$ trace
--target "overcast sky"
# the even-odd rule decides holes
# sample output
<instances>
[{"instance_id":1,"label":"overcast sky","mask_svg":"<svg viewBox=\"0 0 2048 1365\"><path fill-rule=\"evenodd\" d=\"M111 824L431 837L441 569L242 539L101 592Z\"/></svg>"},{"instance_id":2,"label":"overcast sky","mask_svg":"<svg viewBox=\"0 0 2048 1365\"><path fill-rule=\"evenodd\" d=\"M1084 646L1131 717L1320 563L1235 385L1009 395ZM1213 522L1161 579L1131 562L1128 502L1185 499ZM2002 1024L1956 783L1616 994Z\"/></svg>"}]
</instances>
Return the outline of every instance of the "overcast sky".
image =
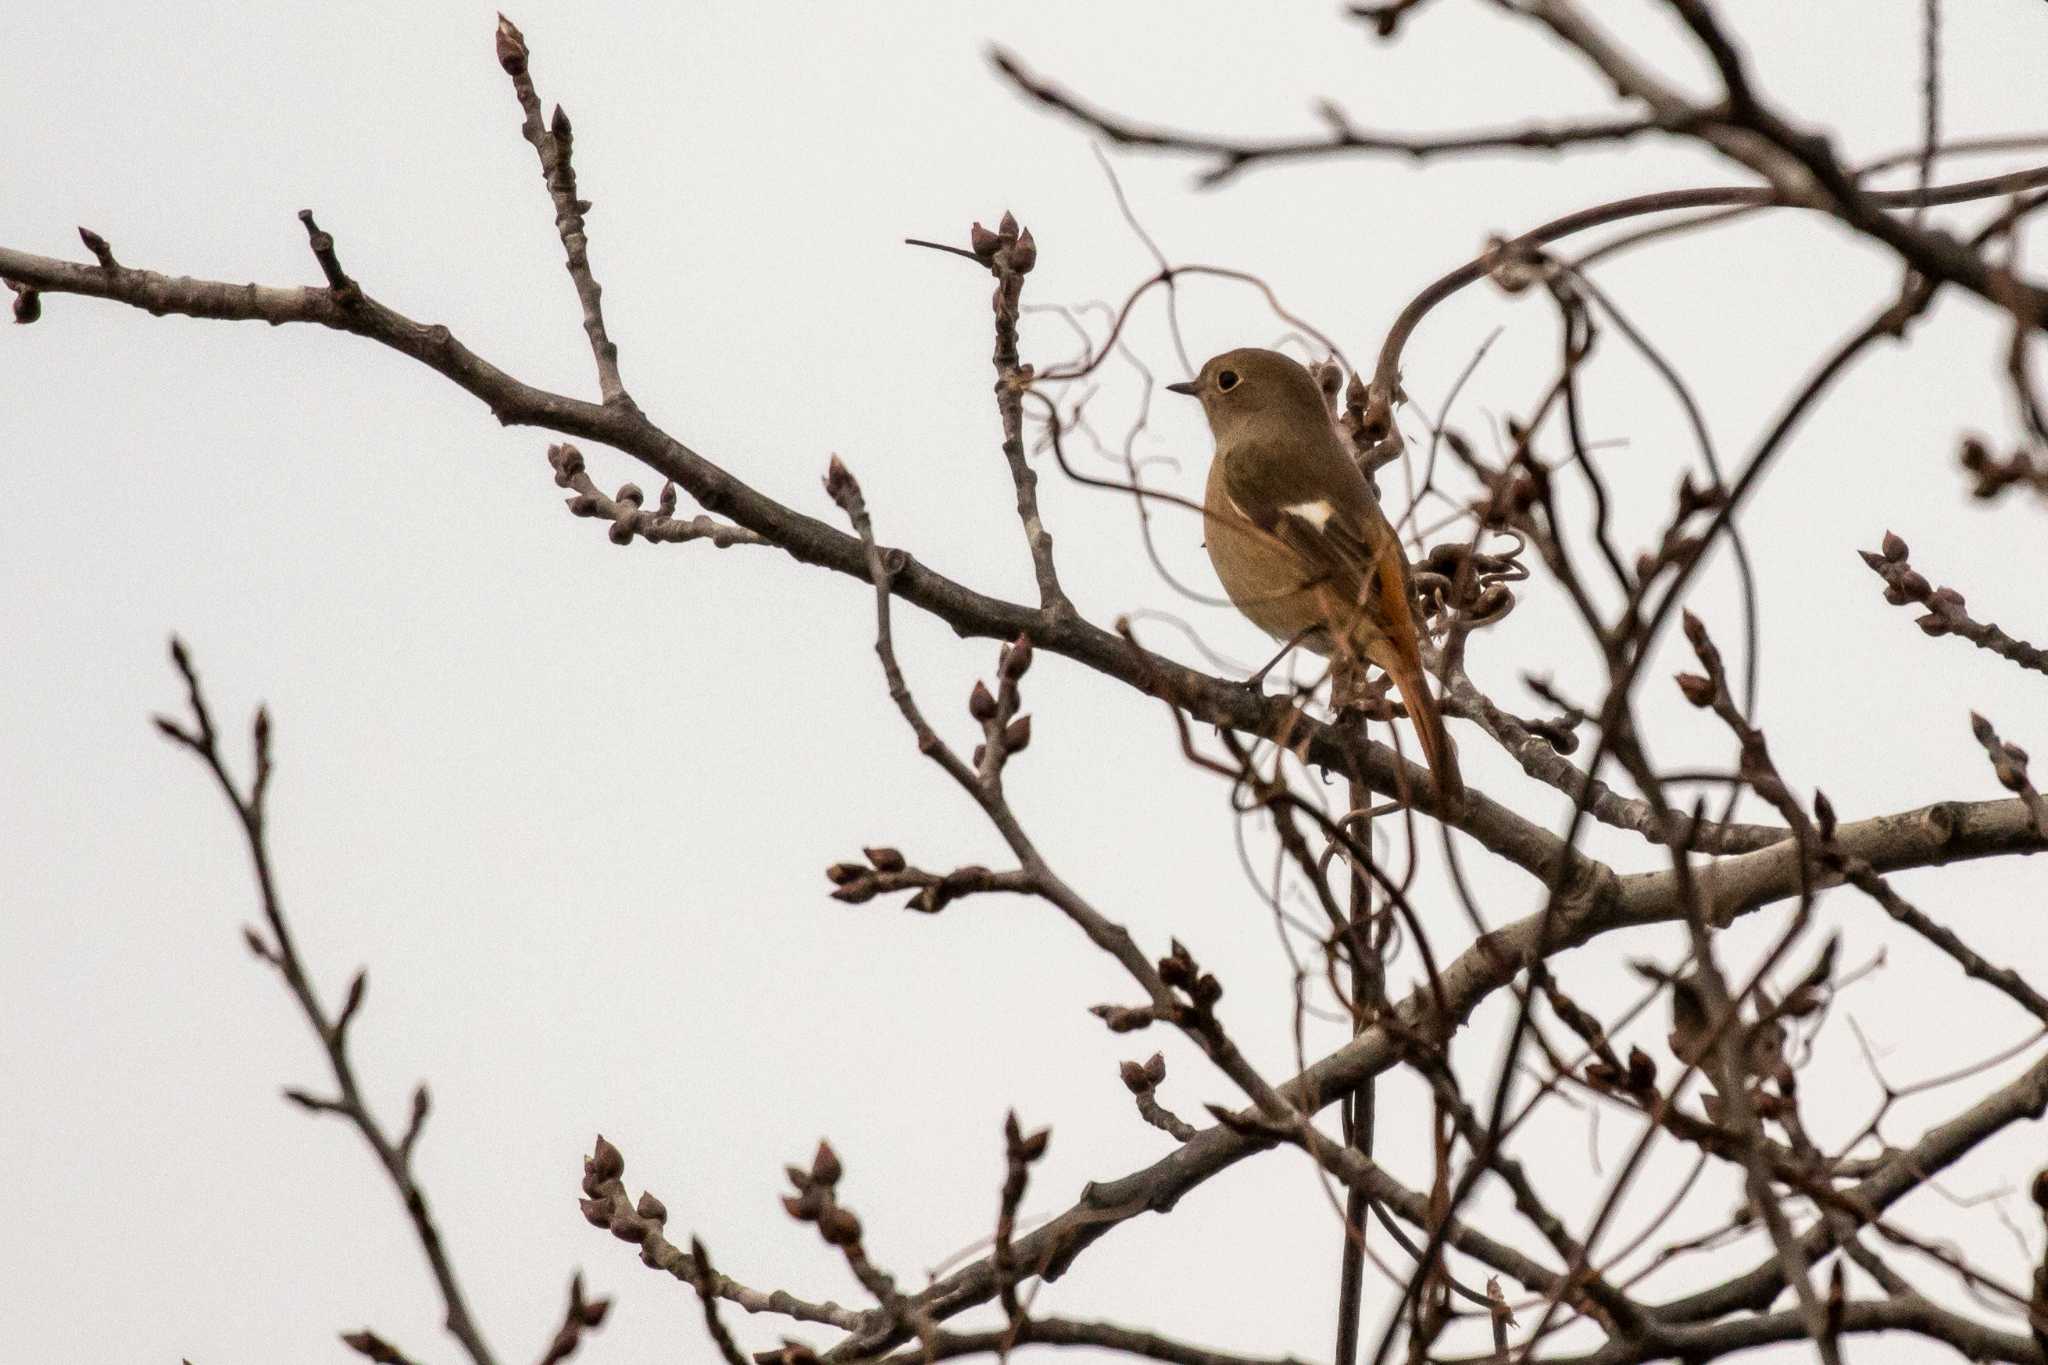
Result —
<instances>
[{"instance_id":1,"label":"overcast sky","mask_svg":"<svg viewBox=\"0 0 2048 1365\"><path fill-rule=\"evenodd\" d=\"M538 431L501 429L480 406L411 362L341 334L168 319L52 296L38 325L0 331L0 441L13 486L0 517L0 1197L0 1354L23 1360L341 1361L337 1332L368 1324L423 1360L456 1358L403 1214L353 1133L280 1102L281 1085L325 1088L322 1060L283 988L240 944L256 903L229 814L199 768L147 724L180 700L164 641L187 638L226 724L267 700L276 719L275 859L303 950L331 998L369 965L358 1065L394 1123L420 1078L436 1098L419 1165L487 1336L509 1361L539 1355L574 1269L619 1303L590 1360L709 1359L693 1295L577 1216L578 1161L600 1130L725 1269L751 1283L859 1303L841 1263L777 1209L782 1167L829 1134L875 1254L909 1285L993 1228L1006 1108L1055 1131L1025 1208L1042 1216L1168 1150L1133 1113L1115 1062L1166 1047L1166 1101L1192 1117L1233 1089L1176 1040L1109 1037L1084 1008L1133 992L1050 908L991 898L929 918L829 901L823 866L883 841L932 866L1003 859L993 834L908 741L874 666L870 594L766 549L618 546L563 510ZM1431 130L1606 110L1604 89L1485 4L1444 0L1388 47L1318 5L778 5L534 3L518 12L543 97L570 110L595 262L627 383L667 429L791 506L837 520L817 481L835 451L861 478L882 536L976 587L1021 597L1031 585L989 402L988 279L963 261L901 246L1016 211L1041 244L1029 302L1119 301L1151 268L1082 132L1026 104L990 71L990 43L1115 109L1219 133L1310 133L1318 95L1379 128ZM532 382L595 396L585 338L485 5L1 6L2 244L76 258L82 222L133 266L235 280L318 282L295 211L312 207L365 288ZM1745 523L1764 580L1762 718L1787 775L1853 816L1999 792L1965 723L1974 706L2018 743L2048 752L2038 686L1993 657L1919 636L1853 555L1891 528L1982 617L2043 634L2038 508L1971 504L1952 459L1961 432L2012 438L1996 318L1946 298L1910 348L1873 351L1790 447ZM1646 141L1607 153L1284 166L1201 192L1190 160L1111 154L1134 209L1171 257L1254 270L1355 357L1369 356L1402 301L1500 232L1626 193L1742 178L1690 149ZM1036 738L1011 771L1018 807L1058 869L1157 952L1176 934L1226 980L1225 1022L1269 1073L1293 1070L1286 968L1269 917L1243 880L1224 790L1186 768L1159 707L1051 659L1027 683ZM1275 1154L1206 1184L1174 1215L1125 1225L1037 1300L1048 1312L1112 1316L1220 1347L1327 1358L1337 1225L1306 1161ZM1739 458L1818 355L1889 296L1893 267L1837 230L1784 213L1618 260L1603 281L1694 380L1724 455ZM2026 1018L1838 896L1847 962L1886 961L1845 995L1802 1088L1823 1141L1853 1133L1877 1093L1840 1014L1855 1015L1897 1081L1939 1072L2026 1036ZM1767 88L1863 158L1910 145L1918 130L1918 2L1730 3ZM1408 352L1407 388L1432 413L1474 349L1504 327L1457 413L1481 446L1547 382L1557 343L1546 305L1476 289L1435 314ZM1177 594L1149 565L1127 501L1065 482L1049 464L1042 494L1072 596L1092 618L1171 611L1231 657L1259 657L1255 631ZM2048 8L2014 0L1947 5L1945 125L1956 134L2034 129L2048 72ZM1668 394L1617 348L1590 382L1594 435L1610 441L1624 544L1649 545L1693 451ZM2039 872L2015 862L1900 878L1993 959L2040 969ZM1508 623L1474 641L1474 675L1518 708L1524 672L1597 697L1585 643L1540 582ZM927 710L964 738L963 698L995 653L903 611L900 645ZM2024 1196L1957 1210L1924 1193L1905 1209L2024 1284L2030 1265L1997 1211L2040 1235ZM1196 282L1180 304L1192 358L1284 331L1251 290ZM1633 1131L1573 1113L1537 1135L1544 1176L1568 1205ZM1562 962L1583 1002L1613 1011L1632 997L1625 957L1678 958L1675 935L1648 933ZM1644 693L1665 763L1727 766L1725 736L1667 694L1671 660ZM1171 487L1198 488L1209 444L1196 411L1160 406L1137 448ZM2038 1128L1994 1142L1944 1183L1966 1197L2032 1177ZM1549 821L1564 809L1457 725L1468 778ZM1383 1150L1403 1178L1426 1184L1421 1113L1391 1087ZM1498 924L1535 909L1539 888L1472 850L1484 911ZM1639 51L1697 82L1685 45L1637 3L1610 7ZM1161 554L1208 588L1198 526L1162 511ZM1741 633L1727 563L1714 564L1697 607L1731 645ZM1140 385L1113 366L1092 411L1108 432L1130 424ZM1904 1141L1968 1096L1952 1089L1897 1111L1885 1135ZM1077 338L1051 313L1027 321L1028 358L1066 359ZM1472 1077L1488 1075L1502 1015L1484 1010L1461 1047ZM1131 341L1162 379L1180 368L1155 308ZM1468 935L1440 877L1421 893L1452 952ZM1672 1226L1711 1224L1736 1196L1710 1181ZM601 484L648 477L621 456L588 450ZM1624 870L1657 866L1655 849L1596 839ZM771 1346L779 1323L732 1314L745 1344ZM1872 1342L1858 1360L1927 1358Z\"/></svg>"}]
</instances>

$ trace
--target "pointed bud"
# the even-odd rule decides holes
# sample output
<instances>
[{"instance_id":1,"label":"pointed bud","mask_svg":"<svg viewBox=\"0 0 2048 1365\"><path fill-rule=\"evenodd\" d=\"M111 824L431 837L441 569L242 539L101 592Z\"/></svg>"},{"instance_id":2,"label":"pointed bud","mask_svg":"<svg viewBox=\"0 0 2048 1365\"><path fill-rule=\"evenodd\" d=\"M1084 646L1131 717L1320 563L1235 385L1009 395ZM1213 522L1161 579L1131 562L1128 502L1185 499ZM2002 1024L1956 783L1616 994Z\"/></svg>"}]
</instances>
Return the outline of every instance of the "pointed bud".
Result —
<instances>
[{"instance_id":1,"label":"pointed bud","mask_svg":"<svg viewBox=\"0 0 2048 1365\"><path fill-rule=\"evenodd\" d=\"M1007 752L1011 754L1022 753L1028 746L1031 739L1031 716L1024 715L1011 722L1004 730L1003 744Z\"/></svg>"},{"instance_id":2,"label":"pointed bud","mask_svg":"<svg viewBox=\"0 0 2048 1365\"><path fill-rule=\"evenodd\" d=\"M998 710L996 701L983 682L977 680L970 694L968 706L971 715L975 720L985 723L993 718Z\"/></svg>"},{"instance_id":3,"label":"pointed bud","mask_svg":"<svg viewBox=\"0 0 2048 1365\"><path fill-rule=\"evenodd\" d=\"M1696 707L1703 708L1710 706L1713 702L1716 689L1709 679L1698 674L1686 672L1675 675L1675 681L1688 702Z\"/></svg>"},{"instance_id":4,"label":"pointed bud","mask_svg":"<svg viewBox=\"0 0 2048 1365\"><path fill-rule=\"evenodd\" d=\"M41 316L40 292L30 287L17 287L13 303L13 320L20 325L27 325L36 322Z\"/></svg>"},{"instance_id":5,"label":"pointed bud","mask_svg":"<svg viewBox=\"0 0 2048 1365\"><path fill-rule=\"evenodd\" d=\"M900 851L891 847L868 847L862 850L872 866L878 870L887 873L903 871L907 865L904 857Z\"/></svg>"},{"instance_id":6,"label":"pointed bud","mask_svg":"<svg viewBox=\"0 0 2048 1365\"><path fill-rule=\"evenodd\" d=\"M1011 212L1006 211L999 222L997 231L1000 238L1007 243L1013 243L1018 240L1019 230L1019 224Z\"/></svg>"},{"instance_id":7,"label":"pointed bud","mask_svg":"<svg viewBox=\"0 0 2048 1365\"><path fill-rule=\"evenodd\" d=\"M1035 265L1038 252L1032 235L1027 227L1020 235L1011 253L1010 259L1013 270L1020 275L1029 273Z\"/></svg>"},{"instance_id":8,"label":"pointed bud","mask_svg":"<svg viewBox=\"0 0 2048 1365\"><path fill-rule=\"evenodd\" d=\"M592 1155L586 1159L586 1172L603 1183L619 1178L625 1169L624 1158L618 1149L600 1134L596 1139Z\"/></svg>"},{"instance_id":9,"label":"pointed bud","mask_svg":"<svg viewBox=\"0 0 2048 1365\"><path fill-rule=\"evenodd\" d=\"M829 1188L837 1184L843 1173L843 1165L827 1141L821 1140L816 1149L810 1171L810 1178L818 1184Z\"/></svg>"},{"instance_id":10,"label":"pointed bud","mask_svg":"<svg viewBox=\"0 0 2048 1365\"><path fill-rule=\"evenodd\" d=\"M650 1192L644 1191L636 1206L636 1212L642 1219L657 1225L665 1224L669 1215L664 1203Z\"/></svg>"},{"instance_id":11,"label":"pointed bud","mask_svg":"<svg viewBox=\"0 0 2048 1365\"><path fill-rule=\"evenodd\" d=\"M970 231L970 244L974 254L985 262L990 261L1001 246L1001 240L996 233L991 232L978 222L972 224Z\"/></svg>"},{"instance_id":12,"label":"pointed bud","mask_svg":"<svg viewBox=\"0 0 2048 1365\"><path fill-rule=\"evenodd\" d=\"M1004 679L1013 683L1021 679L1029 669L1033 661L1035 652L1033 644L1028 634L1022 634L1004 649L1000 658L999 671Z\"/></svg>"},{"instance_id":13,"label":"pointed bud","mask_svg":"<svg viewBox=\"0 0 2048 1365\"><path fill-rule=\"evenodd\" d=\"M559 141L566 143L573 141L573 129L569 118L561 105L557 104L554 108L550 124L550 132Z\"/></svg>"},{"instance_id":14,"label":"pointed bud","mask_svg":"<svg viewBox=\"0 0 2048 1365\"><path fill-rule=\"evenodd\" d=\"M103 268L114 269L116 264L108 242L98 233L81 225L77 230L82 242Z\"/></svg>"},{"instance_id":15,"label":"pointed bud","mask_svg":"<svg viewBox=\"0 0 2048 1365\"><path fill-rule=\"evenodd\" d=\"M529 53L521 31L500 12L495 37L495 44L497 59L502 69L509 75L516 77L525 75L528 69Z\"/></svg>"},{"instance_id":16,"label":"pointed bud","mask_svg":"<svg viewBox=\"0 0 2048 1365\"><path fill-rule=\"evenodd\" d=\"M838 455L834 454L830 460L824 482L825 490L834 501L844 506L852 499L861 496L858 484Z\"/></svg>"},{"instance_id":17,"label":"pointed bud","mask_svg":"<svg viewBox=\"0 0 2048 1365\"><path fill-rule=\"evenodd\" d=\"M1909 547L1901 537L1888 530L1884 535L1881 543L1882 553L1885 560L1895 563L1902 562L1908 557Z\"/></svg>"},{"instance_id":18,"label":"pointed bud","mask_svg":"<svg viewBox=\"0 0 2048 1365\"><path fill-rule=\"evenodd\" d=\"M861 879L867 876L869 869L859 864L847 862L840 862L828 866L825 873L828 879L836 885L843 886Z\"/></svg>"},{"instance_id":19,"label":"pointed bud","mask_svg":"<svg viewBox=\"0 0 2048 1365\"><path fill-rule=\"evenodd\" d=\"M337 1029L346 1025L360 1007L364 999L367 985L367 973L365 969L357 972L352 980L337 1021Z\"/></svg>"},{"instance_id":20,"label":"pointed bud","mask_svg":"<svg viewBox=\"0 0 2048 1365\"><path fill-rule=\"evenodd\" d=\"M1123 1061L1119 1067L1119 1078L1133 1094L1144 1094L1150 1092L1154 1087L1147 1075L1143 1064L1135 1061Z\"/></svg>"},{"instance_id":21,"label":"pointed bud","mask_svg":"<svg viewBox=\"0 0 2048 1365\"><path fill-rule=\"evenodd\" d=\"M1688 609L1682 615L1682 622L1685 635L1696 650L1700 649L1707 641L1706 629L1701 621Z\"/></svg>"}]
</instances>

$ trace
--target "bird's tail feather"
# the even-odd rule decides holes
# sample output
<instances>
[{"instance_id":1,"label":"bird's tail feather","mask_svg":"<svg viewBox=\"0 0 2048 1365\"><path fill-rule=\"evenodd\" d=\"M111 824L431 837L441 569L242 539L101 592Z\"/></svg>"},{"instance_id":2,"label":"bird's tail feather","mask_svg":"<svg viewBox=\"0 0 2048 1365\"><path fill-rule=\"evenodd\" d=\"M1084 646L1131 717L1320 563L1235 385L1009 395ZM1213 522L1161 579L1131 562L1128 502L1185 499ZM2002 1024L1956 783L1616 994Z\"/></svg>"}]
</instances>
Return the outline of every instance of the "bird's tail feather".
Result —
<instances>
[{"instance_id":1,"label":"bird's tail feather","mask_svg":"<svg viewBox=\"0 0 2048 1365\"><path fill-rule=\"evenodd\" d=\"M1444 725L1436 702L1420 669L1404 668L1394 673L1394 678L1412 720L1426 760L1436 783L1439 796L1448 802L1463 799L1464 788L1455 750Z\"/></svg>"}]
</instances>

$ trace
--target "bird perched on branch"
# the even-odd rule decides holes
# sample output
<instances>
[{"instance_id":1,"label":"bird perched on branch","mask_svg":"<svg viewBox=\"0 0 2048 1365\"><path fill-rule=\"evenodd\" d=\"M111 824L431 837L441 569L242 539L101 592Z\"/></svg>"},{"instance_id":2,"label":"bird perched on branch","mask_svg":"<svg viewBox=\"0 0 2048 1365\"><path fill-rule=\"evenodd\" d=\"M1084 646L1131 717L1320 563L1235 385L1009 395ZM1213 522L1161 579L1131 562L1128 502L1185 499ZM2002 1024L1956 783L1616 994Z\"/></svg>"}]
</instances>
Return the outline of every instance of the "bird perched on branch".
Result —
<instances>
[{"instance_id":1,"label":"bird perched on branch","mask_svg":"<svg viewBox=\"0 0 2048 1365\"><path fill-rule=\"evenodd\" d=\"M1228 597L1247 618L1278 640L1301 644L1333 659L1339 701L1352 694L1368 662L1386 671L1399 689L1442 798L1456 801L1464 792L1456 757L1424 673L1408 568L1400 542L1361 471L1345 449L1317 383L1304 366L1275 351L1245 347L1209 359L1195 379L1165 387L1201 400L1216 446L1205 494L1206 547Z\"/></svg>"}]
</instances>

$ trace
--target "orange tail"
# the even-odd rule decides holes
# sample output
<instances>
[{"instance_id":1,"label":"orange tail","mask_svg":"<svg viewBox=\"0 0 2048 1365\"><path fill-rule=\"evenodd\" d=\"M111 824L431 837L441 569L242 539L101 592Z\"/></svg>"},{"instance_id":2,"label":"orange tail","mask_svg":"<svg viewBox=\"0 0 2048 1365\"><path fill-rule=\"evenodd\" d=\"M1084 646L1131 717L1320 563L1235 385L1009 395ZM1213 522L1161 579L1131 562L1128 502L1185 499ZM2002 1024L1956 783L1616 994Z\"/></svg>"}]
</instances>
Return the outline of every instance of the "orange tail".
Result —
<instances>
[{"instance_id":1,"label":"orange tail","mask_svg":"<svg viewBox=\"0 0 2048 1365\"><path fill-rule=\"evenodd\" d=\"M1464 794L1464 786L1457 762L1455 749L1449 737L1423 671L1408 661L1396 658L1387 670L1399 689L1437 786L1438 795L1447 802L1460 801ZM1374 660L1386 668L1387 660Z\"/></svg>"}]
</instances>

